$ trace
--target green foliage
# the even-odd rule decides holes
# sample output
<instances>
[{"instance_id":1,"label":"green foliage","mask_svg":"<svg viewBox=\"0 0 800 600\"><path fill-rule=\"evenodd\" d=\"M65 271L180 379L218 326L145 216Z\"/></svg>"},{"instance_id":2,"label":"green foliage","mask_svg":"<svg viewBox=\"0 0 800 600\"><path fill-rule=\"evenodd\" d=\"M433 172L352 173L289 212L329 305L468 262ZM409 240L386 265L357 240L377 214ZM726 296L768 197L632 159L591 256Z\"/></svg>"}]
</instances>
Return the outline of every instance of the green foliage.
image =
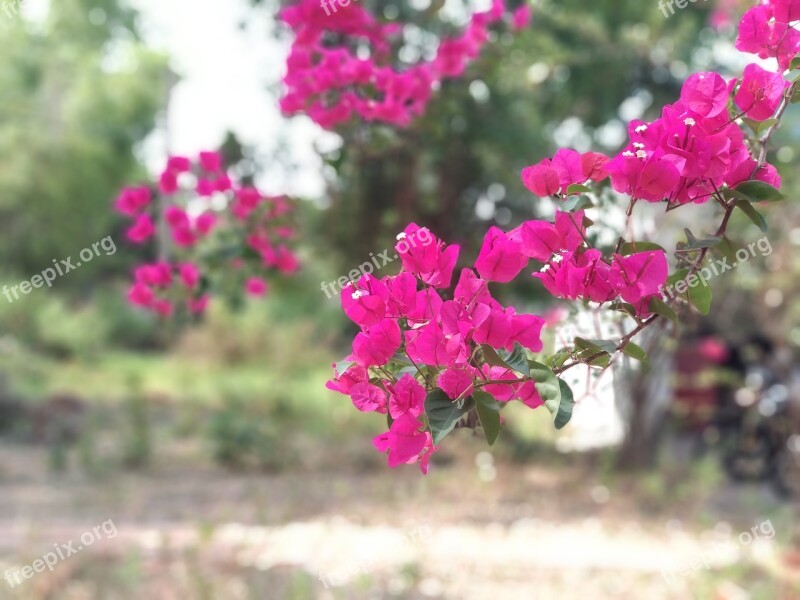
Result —
<instances>
[{"instance_id":1,"label":"green foliage","mask_svg":"<svg viewBox=\"0 0 800 600\"><path fill-rule=\"evenodd\" d=\"M0 166L0 260L24 274L38 273L55 259L76 255L81 249L111 234L118 243L122 236L114 230L114 217L109 208L118 188L137 166L132 150L153 128L156 111L165 96L166 60L141 46L134 25L135 14L115 0L68 0L52 3L47 20L34 26L18 15L4 33L0 58L0 155L4 156ZM123 253L99 258L59 281L59 286L77 286L104 273L117 272L127 263Z\"/></svg>"},{"instance_id":2,"label":"green foliage","mask_svg":"<svg viewBox=\"0 0 800 600\"><path fill-rule=\"evenodd\" d=\"M143 467L149 463L152 453L152 437L151 433L149 404L147 396L142 392L140 379L132 377L130 383L130 390L125 402L125 409L127 420L127 426L126 437L123 449L123 463L127 466L137 468Z\"/></svg>"},{"instance_id":3,"label":"green foliage","mask_svg":"<svg viewBox=\"0 0 800 600\"><path fill-rule=\"evenodd\" d=\"M438 444L454 429L456 425L473 407L475 401L471 398L453 402L441 389L436 389L428 394L425 401L425 409L429 422L434 444Z\"/></svg>"},{"instance_id":4,"label":"green foliage","mask_svg":"<svg viewBox=\"0 0 800 600\"><path fill-rule=\"evenodd\" d=\"M207 434L214 460L223 465L238 468L249 466L272 469L281 467L287 459L284 452L279 452L281 433L280 423L276 422L265 406L235 393L229 393L224 397L222 406L213 412L208 425Z\"/></svg>"}]
</instances>

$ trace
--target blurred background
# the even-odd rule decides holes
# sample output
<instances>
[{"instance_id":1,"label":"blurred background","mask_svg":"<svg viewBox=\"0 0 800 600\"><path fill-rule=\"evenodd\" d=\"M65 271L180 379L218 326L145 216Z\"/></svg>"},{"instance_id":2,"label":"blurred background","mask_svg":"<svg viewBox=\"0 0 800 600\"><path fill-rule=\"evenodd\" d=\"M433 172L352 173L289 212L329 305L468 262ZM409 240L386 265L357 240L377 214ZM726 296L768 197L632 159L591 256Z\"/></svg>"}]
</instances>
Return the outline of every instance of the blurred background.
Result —
<instances>
[{"instance_id":1,"label":"blurred background","mask_svg":"<svg viewBox=\"0 0 800 600\"><path fill-rule=\"evenodd\" d=\"M1 0L0 25L0 285L13 286L110 235L116 248L16 301L0 295L0 512L0 598L49 599L174 598L293 599L516 599L629 598L800 599L800 541L795 504L800 497L800 372L797 361L800 344L800 211L797 204L800 113L790 107L770 156L784 178L787 201L764 210L767 234L743 218L732 223L734 249L751 246L750 259L712 281L715 299L711 317L681 314L681 326L653 332L649 370L622 363L597 380L575 373L579 402L573 424L556 434L547 412L510 406L501 438L493 448L465 429L449 437L426 478L413 467L391 471L369 442L385 425L324 388L334 362L348 354L353 328L321 287L386 249L409 220L424 224L447 241L461 243L464 264L473 259L486 228L553 214L553 205L533 199L519 181L519 171L562 146L613 153L625 142L628 120L655 117L692 71L715 69L733 75L750 59L733 51L734 25L749 3L710 0L668 13L654 0L540 0L528 30L497 34L464 76L444 83L424 116L406 130L354 124L333 135L303 117L283 118L277 106L291 33L276 21L277 0L58 0ZM133 264L147 257L124 241L124 223L110 208L122 185L152 179L169 153L190 155L219 147L268 193L291 195L300 201L302 272L275 285L265 301L214 302L205 318L191 323L162 322L129 306L124 298ZM437 34L457 29L481 2L359 0L376 13ZM525 276L501 300L549 317L549 342L599 326L593 316L557 304ZM637 229L674 248L684 229L710 216L711 206L665 214L643 211ZM71 542L83 549L42 570L35 561ZM599 216L611 241L617 238L621 208ZM23 579L14 573L28 564L40 572Z\"/></svg>"}]
</instances>

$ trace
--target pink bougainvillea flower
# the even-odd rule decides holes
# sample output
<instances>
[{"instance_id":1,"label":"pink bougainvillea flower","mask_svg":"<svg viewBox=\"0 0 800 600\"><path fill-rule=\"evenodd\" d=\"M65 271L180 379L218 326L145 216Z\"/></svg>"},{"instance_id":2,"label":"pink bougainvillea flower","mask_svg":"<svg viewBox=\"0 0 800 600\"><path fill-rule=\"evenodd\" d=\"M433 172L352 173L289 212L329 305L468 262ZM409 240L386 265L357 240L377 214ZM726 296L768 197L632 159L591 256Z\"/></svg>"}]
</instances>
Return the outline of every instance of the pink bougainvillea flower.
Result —
<instances>
[{"instance_id":1,"label":"pink bougainvillea flower","mask_svg":"<svg viewBox=\"0 0 800 600\"><path fill-rule=\"evenodd\" d=\"M753 62L745 67L741 84L734 99L736 104L748 118L758 121L762 121L772 117L781 102L784 92L791 84L779 74L766 71Z\"/></svg>"},{"instance_id":2,"label":"pink bougainvillea flower","mask_svg":"<svg viewBox=\"0 0 800 600\"><path fill-rule=\"evenodd\" d=\"M655 202L660 201L669 196L680 182L680 174L674 165L669 161L646 155L646 151L642 150L632 151L627 149L608 163L607 167L611 177L612 187L617 191L628 195L634 198Z\"/></svg>"},{"instance_id":3,"label":"pink bougainvillea flower","mask_svg":"<svg viewBox=\"0 0 800 600\"><path fill-rule=\"evenodd\" d=\"M206 211L198 216L194 224L197 231L202 235L207 235L211 231L218 221L216 214L210 211Z\"/></svg>"},{"instance_id":4,"label":"pink bougainvillea flower","mask_svg":"<svg viewBox=\"0 0 800 600\"><path fill-rule=\"evenodd\" d=\"M153 286L166 287L172 284L172 268L168 263L162 262L157 263L141 265L135 268L134 273L134 280L138 283L142 283L149 286Z\"/></svg>"},{"instance_id":5,"label":"pink bougainvillea flower","mask_svg":"<svg viewBox=\"0 0 800 600\"><path fill-rule=\"evenodd\" d=\"M389 386L389 412L391 417L395 419L407 414L416 417L420 416L424 411L424 406L426 395L425 388L419 383L409 374L404 374L397 383Z\"/></svg>"},{"instance_id":6,"label":"pink bougainvillea flower","mask_svg":"<svg viewBox=\"0 0 800 600\"><path fill-rule=\"evenodd\" d=\"M573 300L580 298L602 303L610 300L616 296L615 290L609 280L610 266L602 260L602 255L597 249L589 249L584 252L576 253L569 252L558 255L555 260L551 260L540 272L534 274L554 296Z\"/></svg>"},{"instance_id":7,"label":"pink bougainvillea flower","mask_svg":"<svg viewBox=\"0 0 800 600\"><path fill-rule=\"evenodd\" d=\"M569 185L584 183L587 178L584 174L583 166L580 153L572 149L562 148L556 152L551 161L551 165L558 175L560 186L564 191Z\"/></svg>"},{"instance_id":8,"label":"pink bougainvillea flower","mask_svg":"<svg viewBox=\"0 0 800 600\"><path fill-rule=\"evenodd\" d=\"M142 283L135 283L130 289L128 293L128 300L131 304L146 307L150 306L154 298L154 293L149 287Z\"/></svg>"},{"instance_id":9,"label":"pink bougainvillea flower","mask_svg":"<svg viewBox=\"0 0 800 600\"><path fill-rule=\"evenodd\" d=\"M179 189L177 175L174 171L167 170L160 175L159 182L159 188L162 193L168 195L176 193Z\"/></svg>"},{"instance_id":10,"label":"pink bougainvillea flower","mask_svg":"<svg viewBox=\"0 0 800 600\"><path fill-rule=\"evenodd\" d=\"M166 170L175 174L187 172L191 169L191 162L189 158L182 156L169 156L167 162L167 166Z\"/></svg>"},{"instance_id":11,"label":"pink bougainvillea flower","mask_svg":"<svg viewBox=\"0 0 800 600\"><path fill-rule=\"evenodd\" d=\"M473 270L464 268L462 271L454 292L454 299L459 302L468 309L477 303L486 304L491 303L491 296L488 289L488 282L476 276Z\"/></svg>"},{"instance_id":12,"label":"pink bougainvillea flower","mask_svg":"<svg viewBox=\"0 0 800 600\"><path fill-rule=\"evenodd\" d=\"M608 177L606 166L610 158L602 153L589 152L581 155L581 162L584 181L592 180L593 181L601 181Z\"/></svg>"},{"instance_id":13,"label":"pink bougainvillea flower","mask_svg":"<svg viewBox=\"0 0 800 600\"><path fill-rule=\"evenodd\" d=\"M509 338L505 346L508 351L512 350L514 343L518 343L532 351L537 352L541 351L543 347L543 343L541 339L541 332L545 323L544 319L538 316L529 314L515 314L514 308L510 307L506 310L509 321L510 329Z\"/></svg>"},{"instance_id":14,"label":"pink bougainvillea flower","mask_svg":"<svg viewBox=\"0 0 800 600\"><path fill-rule=\"evenodd\" d=\"M665 252L661 250L642 252L626 256L615 255L611 268L609 279L619 292L622 299L636 306L640 305L643 299L652 297L658 294L660 289L666 282L668 275L668 265Z\"/></svg>"},{"instance_id":15,"label":"pink bougainvillea flower","mask_svg":"<svg viewBox=\"0 0 800 600\"><path fill-rule=\"evenodd\" d=\"M268 290L268 285L266 281L257 277L249 277L245 284L245 290L248 295L256 297L264 296Z\"/></svg>"},{"instance_id":16,"label":"pink bougainvillea flower","mask_svg":"<svg viewBox=\"0 0 800 600\"><path fill-rule=\"evenodd\" d=\"M353 385L348 392L355 407L362 412L377 412L385 415L387 411L387 401L386 392L381 388L368 382L360 382Z\"/></svg>"},{"instance_id":17,"label":"pink bougainvillea flower","mask_svg":"<svg viewBox=\"0 0 800 600\"><path fill-rule=\"evenodd\" d=\"M134 216L143 208L149 205L151 201L151 193L148 187L140 186L142 187L132 187L124 188L118 197L115 202L115 207L118 212L130 216Z\"/></svg>"},{"instance_id":18,"label":"pink bougainvillea flower","mask_svg":"<svg viewBox=\"0 0 800 600\"><path fill-rule=\"evenodd\" d=\"M410 464L418 461L428 442L428 434L422 430L424 424L416 417L406 414L395 420L390 427L389 431L374 438L373 443L378 451L384 453L388 452L388 465L392 468L405 464Z\"/></svg>"},{"instance_id":19,"label":"pink bougainvillea flower","mask_svg":"<svg viewBox=\"0 0 800 600\"><path fill-rule=\"evenodd\" d=\"M514 11L512 15L512 28L517 31L525 29L530 25L533 14L532 8L527 4L523 4Z\"/></svg>"},{"instance_id":20,"label":"pink bougainvillea flower","mask_svg":"<svg viewBox=\"0 0 800 600\"><path fill-rule=\"evenodd\" d=\"M179 276L184 286L191 289L195 288L198 284L200 279L200 272L196 265L192 263L185 263L179 266Z\"/></svg>"},{"instance_id":21,"label":"pink bougainvillea flower","mask_svg":"<svg viewBox=\"0 0 800 600\"><path fill-rule=\"evenodd\" d=\"M569 187L574 184L582 184L590 180L600 181L606 178L608 174L606 168L609 158L602 154L592 152L581 154L571 149L559 149L552 159L546 158L536 164L523 169L522 178L524 185L532 192L538 196L543 197L559 194L566 194Z\"/></svg>"},{"instance_id":22,"label":"pink bougainvillea flower","mask_svg":"<svg viewBox=\"0 0 800 600\"><path fill-rule=\"evenodd\" d=\"M386 287L388 293L387 302L387 307L392 314L399 317L402 316L407 317L416 309L417 287L417 279L410 273L403 272L394 277L388 276L381 281Z\"/></svg>"},{"instance_id":23,"label":"pink bougainvillea flower","mask_svg":"<svg viewBox=\"0 0 800 600\"><path fill-rule=\"evenodd\" d=\"M683 85L681 93L681 100L687 108L702 117L715 117L726 110L730 90L724 79L718 74L714 72L701 72L690 75Z\"/></svg>"},{"instance_id":24,"label":"pink bougainvillea flower","mask_svg":"<svg viewBox=\"0 0 800 600\"><path fill-rule=\"evenodd\" d=\"M363 327L368 327L382 321L387 315L387 303L390 297L389 290L384 283L378 280L370 274L366 274L355 284L350 282L341 289L341 304L346 315L355 323Z\"/></svg>"},{"instance_id":25,"label":"pink bougainvillea flower","mask_svg":"<svg viewBox=\"0 0 800 600\"><path fill-rule=\"evenodd\" d=\"M168 224L172 227L188 226L190 224L190 220L186 211L174 205L170 205L165 211L165 218Z\"/></svg>"},{"instance_id":26,"label":"pink bougainvillea flower","mask_svg":"<svg viewBox=\"0 0 800 600\"><path fill-rule=\"evenodd\" d=\"M326 383L326 387L331 390L347 395L349 395L352 388L359 383L368 382L369 376L367 369L363 366L356 363L344 363L347 365L341 373L337 370L337 363L333 363L335 377Z\"/></svg>"},{"instance_id":27,"label":"pink bougainvillea flower","mask_svg":"<svg viewBox=\"0 0 800 600\"><path fill-rule=\"evenodd\" d=\"M465 342L460 335L445 335L440 325L434 321L422 327L404 332L407 354L415 362L429 365L444 366L456 363L465 363L468 355Z\"/></svg>"},{"instance_id":28,"label":"pink bougainvillea flower","mask_svg":"<svg viewBox=\"0 0 800 600\"><path fill-rule=\"evenodd\" d=\"M472 393L477 370L470 366L464 366L462 367L453 367L446 369L440 373L437 379L437 384L448 397L453 400L465 398L469 397Z\"/></svg>"},{"instance_id":29,"label":"pink bougainvillea flower","mask_svg":"<svg viewBox=\"0 0 800 600\"><path fill-rule=\"evenodd\" d=\"M539 197L545 197L557 194L561 191L558 172L550 165L548 160L546 164L541 163L527 167L522 172L522 180L527 189Z\"/></svg>"},{"instance_id":30,"label":"pink bougainvillea flower","mask_svg":"<svg viewBox=\"0 0 800 600\"><path fill-rule=\"evenodd\" d=\"M544 221L527 221L513 231L508 236L519 240L524 255L543 262L548 261L554 255L562 251L574 251L583 244L585 232L584 217L584 211L577 211L573 213L557 211L554 224Z\"/></svg>"},{"instance_id":31,"label":"pink bougainvillea flower","mask_svg":"<svg viewBox=\"0 0 800 600\"><path fill-rule=\"evenodd\" d=\"M509 316L504 309L497 308L490 308L488 315L482 322L475 327L473 338L476 343L483 344L487 344L495 348L500 348L504 347L508 344L512 334L512 328Z\"/></svg>"},{"instance_id":32,"label":"pink bougainvillea flower","mask_svg":"<svg viewBox=\"0 0 800 600\"><path fill-rule=\"evenodd\" d=\"M399 348L401 344L401 331L395 319L384 319L364 332L357 334L353 342L353 358L360 364L365 367L385 365Z\"/></svg>"},{"instance_id":33,"label":"pink bougainvillea flower","mask_svg":"<svg viewBox=\"0 0 800 600\"><path fill-rule=\"evenodd\" d=\"M507 282L512 280L524 269L528 262L527 257L523 254L521 245L511 239L497 227L491 227L487 233L475 264L476 269L482 278L490 281Z\"/></svg>"},{"instance_id":34,"label":"pink bougainvillea flower","mask_svg":"<svg viewBox=\"0 0 800 600\"><path fill-rule=\"evenodd\" d=\"M214 152L206 151L204 152L200 152L199 157L199 163L202 169L209 172L216 172L222 170L222 155L218 152Z\"/></svg>"},{"instance_id":35,"label":"pink bougainvillea flower","mask_svg":"<svg viewBox=\"0 0 800 600\"><path fill-rule=\"evenodd\" d=\"M412 222L398 236L395 248L403 264L404 270L415 275L427 283L436 287L448 287L451 282L453 270L457 261L460 247L456 245L447 246L439 240L426 228L421 228Z\"/></svg>"},{"instance_id":36,"label":"pink bougainvillea flower","mask_svg":"<svg viewBox=\"0 0 800 600\"><path fill-rule=\"evenodd\" d=\"M199 178L197 182L195 190L198 195L202 197L208 197L214 194L217 190L215 182L211 180L203 178Z\"/></svg>"},{"instance_id":37,"label":"pink bougainvillea flower","mask_svg":"<svg viewBox=\"0 0 800 600\"><path fill-rule=\"evenodd\" d=\"M788 69L791 61L800 50L800 31L791 26L788 21L775 18L772 5L763 4L749 9L743 16L739 24L739 30L735 45L739 51L757 54L761 59L776 58L782 71ZM794 4L790 4L782 0L778 4L778 12L783 18L796 14L797 10Z\"/></svg>"},{"instance_id":38,"label":"pink bougainvillea flower","mask_svg":"<svg viewBox=\"0 0 800 600\"><path fill-rule=\"evenodd\" d=\"M155 228L151 218L148 214L139 214L133 225L128 229L126 234L128 239L132 242L137 243L143 243L155 234Z\"/></svg>"},{"instance_id":39,"label":"pink bougainvillea flower","mask_svg":"<svg viewBox=\"0 0 800 600\"><path fill-rule=\"evenodd\" d=\"M800 0L773 0L772 4L776 21L782 23L789 23L800 20Z\"/></svg>"}]
</instances>

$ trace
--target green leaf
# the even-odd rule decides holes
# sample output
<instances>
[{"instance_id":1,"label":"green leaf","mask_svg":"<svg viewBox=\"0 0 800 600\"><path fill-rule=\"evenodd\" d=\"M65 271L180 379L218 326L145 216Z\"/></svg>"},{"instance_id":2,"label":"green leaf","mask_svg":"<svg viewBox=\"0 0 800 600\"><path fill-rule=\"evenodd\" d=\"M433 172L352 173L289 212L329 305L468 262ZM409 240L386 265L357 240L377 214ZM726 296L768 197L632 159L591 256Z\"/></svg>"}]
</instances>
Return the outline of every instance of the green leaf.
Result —
<instances>
[{"instance_id":1,"label":"green leaf","mask_svg":"<svg viewBox=\"0 0 800 600\"><path fill-rule=\"evenodd\" d=\"M523 347L518 343L516 343L512 352L508 352L504 350L498 351L486 344L481 345L481 348L485 362L492 366L496 366L513 370L526 376L529 374L527 358Z\"/></svg>"},{"instance_id":2,"label":"green leaf","mask_svg":"<svg viewBox=\"0 0 800 600\"><path fill-rule=\"evenodd\" d=\"M570 350L566 348L562 348L549 358L548 363L553 368L557 368L562 366L567 360L571 355Z\"/></svg>"},{"instance_id":3,"label":"green leaf","mask_svg":"<svg viewBox=\"0 0 800 600\"><path fill-rule=\"evenodd\" d=\"M622 349L623 353L632 358L640 361L644 363L649 363L649 359L646 352L638 345L631 341L629 341Z\"/></svg>"},{"instance_id":4,"label":"green leaf","mask_svg":"<svg viewBox=\"0 0 800 600\"><path fill-rule=\"evenodd\" d=\"M560 208L563 211L570 212L592 207L593 203L589 197L584 195L573 196L564 201Z\"/></svg>"},{"instance_id":5,"label":"green leaf","mask_svg":"<svg viewBox=\"0 0 800 600\"><path fill-rule=\"evenodd\" d=\"M398 379L404 375L408 374L415 378L419 372L416 366L410 366L408 367L403 367L397 374Z\"/></svg>"},{"instance_id":6,"label":"green leaf","mask_svg":"<svg viewBox=\"0 0 800 600\"><path fill-rule=\"evenodd\" d=\"M438 444L446 436L454 429L456 424L472 407L473 403L469 401L470 399L460 402L454 402L441 390L437 389L428 394L425 401L425 408L434 443Z\"/></svg>"},{"instance_id":7,"label":"green leaf","mask_svg":"<svg viewBox=\"0 0 800 600\"><path fill-rule=\"evenodd\" d=\"M637 315L635 307L632 304L623 302L617 302L610 306L611 310L622 312L630 316L635 318Z\"/></svg>"},{"instance_id":8,"label":"green leaf","mask_svg":"<svg viewBox=\"0 0 800 600\"><path fill-rule=\"evenodd\" d=\"M620 247L619 255L625 256L636 253L657 250L664 250L664 248L658 244L651 242L635 241L633 242L624 242Z\"/></svg>"},{"instance_id":9,"label":"green leaf","mask_svg":"<svg viewBox=\"0 0 800 600\"><path fill-rule=\"evenodd\" d=\"M756 180L750 180L742 183L735 187L736 192L743 195L753 202L774 201L785 199L785 197L778 189L764 182Z\"/></svg>"},{"instance_id":10,"label":"green leaf","mask_svg":"<svg viewBox=\"0 0 800 600\"><path fill-rule=\"evenodd\" d=\"M649 305L649 311L658 314L671 320L674 322L678 323L678 318L675 312L665 303L658 297L651 298Z\"/></svg>"},{"instance_id":11,"label":"green leaf","mask_svg":"<svg viewBox=\"0 0 800 600\"><path fill-rule=\"evenodd\" d=\"M800 68L800 56L795 56L790 63L789 70L794 70Z\"/></svg>"},{"instance_id":12,"label":"green leaf","mask_svg":"<svg viewBox=\"0 0 800 600\"><path fill-rule=\"evenodd\" d=\"M560 388L561 398L554 421L556 429L561 429L568 424L572 417L574 405L575 403L572 391L567 383L563 380L559 378L558 382Z\"/></svg>"},{"instance_id":13,"label":"green leaf","mask_svg":"<svg viewBox=\"0 0 800 600\"><path fill-rule=\"evenodd\" d=\"M719 244L722 240L722 238L713 236L711 237L699 239L695 237L693 233L686 227L684 231L687 237L687 247L693 249L711 248Z\"/></svg>"},{"instance_id":14,"label":"green leaf","mask_svg":"<svg viewBox=\"0 0 800 600\"><path fill-rule=\"evenodd\" d=\"M566 193L569 195L586 193L590 193L592 190L587 186L580 184L572 184L568 186Z\"/></svg>"},{"instance_id":15,"label":"green leaf","mask_svg":"<svg viewBox=\"0 0 800 600\"><path fill-rule=\"evenodd\" d=\"M695 275L700 284L693 287L689 285L687 292L687 296L689 301L701 314L706 315L709 313L712 301L712 292L710 286L701 278Z\"/></svg>"},{"instance_id":16,"label":"green leaf","mask_svg":"<svg viewBox=\"0 0 800 600\"><path fill-rule=\"evenodd\" d=\"M486 439L489 445L493 445L501 431L500 406L496 399L489 393L481 391L475 391L472 396L475 401L475 408Z\"/></svg>"},{"instance_id":17,"label":"green leaf","mask_svg":"<svg viewBox=\"0 0 800 600\"><path fill-rule=\"evenodd\" d=\"M513 370L525 376L529 376L529 368L527 356L523 347L520 343L516 342L513 349L510 353L502 349L498 354L503 362Z\"/></svg>"},{"instance_id":18,"label":"green leaf","mask_svg":"<svg viewBox=\"0 0 800 600\"><path fill-rule=\"evenodd\" d=\"M561 399L561 388L558 379L551 369L544 364L534 361L530 361L530 374L535 383L536 390L548 409L552 414L556 414L558 410Z\"/></svg>"},{"instance_id":19,"label":"green leaf","mask_svg":"<svg viewBox=\"0 0 800 600\"><path fill-rule=\"evenodd\" d=\"M765 233L769 230L766 222L762 215L757 211L749 201L740 199L735 201L735 206L745 213L748 217L761 231Z\"/></svg>"},{"instance_id":20,"label":"green leaf","mask_svg":"<svg viewBox=\"0 0 800 600\"><path fill-rule=\"evenodd\" d=\"M608 354L603 354L598 356L587 363L591 366L603 367L607 367L610 363L612 359L612 356Z\"/></svg>"},{"instance_id":21,"label":"green leaf","mask_svg":"<svg viewBox=\"0 0 800 600\"><path fill-rule=\"evenodd\" d=\"M606 340L596 339L588 340L580 337L576 337L575 340L576 347L582 350L588 350L593 353L598 353L615 354L617 345L613 340Z\"/></svg>"},{"instance_id":22,"label":"green leaf","mask_svg":"<svg viewBox=\"0 0 800 600\"><path fill-rule=\"evenodd\" d=\"M497 353L494 348L486 344L481 344L481 349L483 356L485 362L490 365L505 368L511 368L500 357Z\"/></svg>"}]
</instances>

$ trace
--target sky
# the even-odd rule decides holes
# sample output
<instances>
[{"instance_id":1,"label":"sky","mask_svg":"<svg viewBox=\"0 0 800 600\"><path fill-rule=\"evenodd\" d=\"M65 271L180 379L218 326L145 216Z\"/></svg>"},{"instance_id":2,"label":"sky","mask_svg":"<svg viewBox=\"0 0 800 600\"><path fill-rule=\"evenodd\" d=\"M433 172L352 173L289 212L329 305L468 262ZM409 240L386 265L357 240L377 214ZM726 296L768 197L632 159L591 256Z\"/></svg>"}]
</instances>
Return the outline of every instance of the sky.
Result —
<instances>
[{"instance_id":1,"label":"sky","mask_svg":"<svg viewBox=\"0 0 800 600\"><path fill-rule=\"evenodd\" d=\"M168 147L173 154L192 154L219 146L227 130L233 130L244 144L254 145L260 152L270 152L283 137L288 144L292 161L298 165L299 171L290 175L282 168L269 169L259 182L266 193L283 193L305 197L318 197L323 194L322 166L314 148L314 143L327 144L335 142L305 117L287 119L279 113L276 95L284 67L288 46L274 39L273 29L276 25L267 10L248 10L242 0L132 0L132 5L141 11L143 35L150 46L166 52L171 58L172 69L182 77L171 95L167 121L168 136L162 131L156 133L145 143L145 160L154 171L162 163ZM243 31L239 24L246 19L249 26Z\"/></svg>"}]
</instances>

